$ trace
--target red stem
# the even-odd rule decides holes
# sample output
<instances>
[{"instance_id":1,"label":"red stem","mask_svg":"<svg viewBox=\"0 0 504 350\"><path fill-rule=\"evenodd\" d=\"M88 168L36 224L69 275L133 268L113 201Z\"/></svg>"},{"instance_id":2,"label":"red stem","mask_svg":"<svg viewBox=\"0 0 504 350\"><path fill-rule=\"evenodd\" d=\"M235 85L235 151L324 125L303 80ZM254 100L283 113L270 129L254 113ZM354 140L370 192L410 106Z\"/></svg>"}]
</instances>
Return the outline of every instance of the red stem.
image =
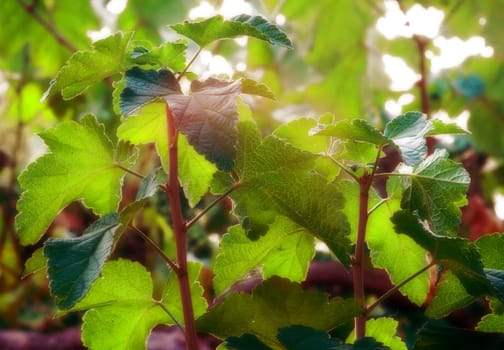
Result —
<instances>
[{"instance_id":1,"label":"red stem","mask_svg":"<svg viewBox=\"0 0 504 350\"><path fill-rule=\"evenodd\" d=\"M359 180L360 193L359 202L359 217L357 231L357 237L355 251L355 255L352 264L352 269L354 285L354 298L358 303L362 309L363 313L354 319L355 335L355 339L357 340L365 336L365 324L366 320L365 311L366 306L365 302L364 279L364 271L363 260L365 248L365 236L368 218L368 205L370 182L373 176L365 175Z\"/></svg>"},{"instance_id":2,"label":"red stem","mask_svg":"<svg viewBox=\"0 0 504 350\"><path fill-rule=\"evenodd\" d=\"M180 184L178 178L178 148L177 144L178 138L178 131L176 127L172 113L168 105L166 105L166 112L168 132L169 154L169 177L167 187L167 194L170 206L176 246L177 258L176 256L178 269L175 271L177 275L182 304L184 319L186 346L187 350L198 350L197 335L192 302L190 284L187 265L187 233L186 224L183 215L180 198Z\"/></svg>"}]
</instances>

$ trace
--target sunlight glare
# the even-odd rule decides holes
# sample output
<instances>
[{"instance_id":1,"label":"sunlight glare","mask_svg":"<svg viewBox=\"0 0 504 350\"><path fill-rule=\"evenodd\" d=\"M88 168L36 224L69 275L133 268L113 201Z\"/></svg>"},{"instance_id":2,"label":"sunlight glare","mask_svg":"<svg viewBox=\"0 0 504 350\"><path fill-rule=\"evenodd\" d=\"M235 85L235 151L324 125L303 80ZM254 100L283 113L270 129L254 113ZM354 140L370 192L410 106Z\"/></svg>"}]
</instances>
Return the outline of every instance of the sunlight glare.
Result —
<instances>
[{"instance_id":1,"label":"sunlight glare","mask_svg":"<svg viewBox=\"0 0 504 350\"><path fill-rule=\"evenodd\" d=\"M206 1L202 1L199 5L195 7L190 10L188 15L189 19L193 20L210 17L216 14L216 11L214 7Z\"/></svg>"},{"instance_id":2,"label":"sunlight glare","mask_svg":"<svg viewBox=\"0 0 504 350\"><path fill-rule=\"evenodd\" d=\"M125 9L127 5L127 0L110 0L106 5L106 7L107 11L111 13L111 14L118 15L122 13Z\"/></svg>"},{"instance_id":3,"label":"sunlight glare","mask_svg":"<svg viewBox=\"0 0 504 350\"><path fill-rule=\"evenodd\" d=\"M225 18L230 18L242 14L249 14L249 15L253 14L254 10L251 4L244 0L224 0L221 6L217 12Z\"/></svg>"},{"instance_id":4,"label":"sunlight glare","mask_svg":"<svg viewBox=\"0 0 504 350\"><path fill-rule=\"evenodd\" d=\"M493 194L494 208L496 216L501 220L504 220L504 194L500 193L501 192L497 192Z\"/></svg>"},{"instance_id":5,"label":"sunlight glare","mask_svg":"<svg viewBox=\"0 0 504 350\"><path fill-rule=\"evenodd\" d=\"M247 67L246 63L242 62L240 62L236 64L236 71L243 72L245 72L247 69Z\"/></svg>"},{"instance_id":6,"label":"sunlight glare","mask_svg":"<svg viewBox=\"0 0 504 350\"><path fill-rule=\"evenodd\" d=\"M275 18L275 23L280 26L283 26L286 22L286 17L282 14L278 14Z\"/></svg>"},{"instance_id":7,"label":"sunlight glare","mask_svg":"<svg viewBox=\"0 0 504 350\"><path fill-rule=\"evenodd\" d=\"M480 36L474 36L465 41L464 41L458 37L447 38L443 36L439 36L433 40L434 46L438 47L440 52L440 56L433 56L431 59L431 70L435 75L444 69L457 67L458 66L471 56L476 56L489 57L493 56L494 51L491 46L487 46L484 38Z\"/></svg>"},{"instance_id":8,"label":"sunlight glare","mask_svg":"<svg viewBox=\"0 0 504 350\"><path fill-rule=\"evenodd\" d=\"M91 40L93 42L103 39L111 35L112 33L111 29L107 27L104 27L99 30L100 31L89 30L87 31L87 35Z\"/></svg>"},{"instance_id":9,"label":"sunlight glare","mask_svg":"<svg viewBox=\"0 0 504 350\"><path fill-rule=\"evenodd\" d=\"M387 54L382 56L382 60L384 65L384 70L391 80L390 89L394 91L406 91L411 89L414 85L414 84L422 77L406 64L406 62L401 58L392 56Z\"/></svg>"}]
</instances>

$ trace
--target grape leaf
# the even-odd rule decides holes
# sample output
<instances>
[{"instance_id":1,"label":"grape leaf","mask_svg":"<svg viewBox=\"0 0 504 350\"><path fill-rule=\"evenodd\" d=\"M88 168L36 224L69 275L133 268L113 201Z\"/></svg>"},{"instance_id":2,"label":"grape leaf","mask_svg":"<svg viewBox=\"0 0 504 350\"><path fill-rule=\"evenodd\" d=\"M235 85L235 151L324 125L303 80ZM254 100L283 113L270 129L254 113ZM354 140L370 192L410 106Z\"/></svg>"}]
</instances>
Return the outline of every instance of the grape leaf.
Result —
<instances>
[{"instance_id":1,"label":"grape leaf","mask_svg":"<svg viewBox=\"0 0 504 350\"><path fill-rule=\"evenodd\" d=\"M226 349L233 350L272 350L272 348L266 345L262 342L254 335L247 333L237 337L228 337L224 342Z\"/></svg>"},{"instance_id":2,"label":"grape leaf","mask_svg":"<svg viewBox=\"0 0 504 350\"><path fill-rule=\"evenodd\" d=\"M224 236L220 244L220 251L216 258L214 269L214 285L217 294L221 294L236 281L258 265L263 264L263 273L265 278L275 275L299 282L303 281L306 276L310 261L315 253L313 237L305 233L303 229L291 221L279 216L271 226L267 234L255 241L251 241L240 226L234 226Z\"/></svg>"},{"instance_id":3,"label":"grape leaf","mask_svg":"<svg viewBox=\"0 0 504 350\"><path fill-rule=\"evenodd\" d=\"M33 163L20 175L19 180L23 193L17 204L19 213L16 219L16 228L22 244L32 244L38 241L58 212L74 200L82 199L84 204L94 209L97 214L103 215L116 210L120 199L122 180L124 172L114 165L112 142L105 135L103 126L99 124L93 116L85 116L79 123L72 121L63 122L54 128L41 132L40 136L49 147L50 153L43 156Z\"/></svg>"},{"instance_id":4,"label":"grape leaf","mask_svg":"<svg viewBox=\"0 0 504 350\"><path fill-rule=\"evenodd\" d=\"M141 107L148 103L153 101L163 96L174 94L181 94L181 88L176 78L171 71L164 69L157 71L152 69L148 70L142 69L138 67L135 67L125 72L124 84L117 85L122 89L120 93L119 108L121 113L126 116L131 115Z\"/></svg>"},{"instance_id":5,"label":"grape leaf","mask_svg":"<svg viewBox=\"0 0 504 350\"><path fill-rule=\"evenodd\" d=\"M178 33L192 40L202 48L217 40L232 38L239 36L248 36L267 41L272 44L283 46L288 48L292 48L292 44L284 32L280 30L277 26L270 23L264 18L260 16L241 15L236 16L229 20L225 20L221 15L217 15L203 21L197 22L187 22L169 26Z\"/></svg>"},{"instance_id":6,"label":"grape leaf","mask_svg":"<svg viewBox=\"0 0 504 350\"><path fill-rule=\"evenodd\" d=\"M504 334L500 333L492 333L478 332L469 330L437 325L433 323L426 323L418 333L416 342L414 348L416 350L435 350L458 349L473 349L498 350L504 348Z\"/></svg>"},{"instance_id":7,"label":"grape leaf","mask_svg":"<svg viewBox=\"0 0 504 350\"><path fill-rule=\"evenodd\" d=\"M408 112L399 116L387 123L384 132L384 136L390 139L398 147L404 162L407 165L413 166L419 163L426 153L427 149L425 138L425 136L430 130L433 127L424 114L417 112Z\"/></svg>"},{"instance_id":8,"label":"grape leaf","mask_svg":"<svg viewBox=\"0 0 504 350\"><path fill-rule=\"evenodd\" d=\"M168 172L168 152L167 129L165 110L165 103L150 103L133 112L135 115L127 118L119 127L117 133L119 138L130 142L135 145L143 144L154 143L165 172ZM179 155L179 178L185 194L192 206L196 205L204 194L207 193L210 183L216 170L215 165L206 160L205 157L196 152L193 147L189 145L184 135L179 135L178 141Z\"/></svg>"},{"instance_id":9,"label":"grape leaf","mask_svg":"<svg viewBox=\"0 0 504 350\"><path fill-rule=\"evenodd\" d=\"M380 133L381 132L369 124L366 120L360 119L354 119L352 120L342 120L333 125L321 124L311 130L311 135L319 135L336 137L337 138L370 143L377 145L383 145L391 142L389 139Z\"/></svg>"},{"instance_id":10,"label":"grape leaf","mask_svg":"<svg viewBox=\"0 0 504 350\"><path fill-rule=\"evenodd\" d=\"M191 92L190 96L182 95L171 95L167 97L167 101L173 114L177 126L180 132L187 136L188 141L198 152L217 165L220 170L229 171L233 168L236 155L236 143L237 137L236 124L238 120L238 114L236 100L241 91L240 81L231 82L215 78L210 78L204 81L195 80L191 84Z\"/></svg>"},{"instance_id":11,"label":"grape leaf","mask_svg":"<svg viewBox=\"0 0 504 350\"><path fill-rule=\"evenodd\" d=\"M125 63L128 47L133 36L133 32L120 32L101 40L95 42L90 50L78 51L72 55L66 63L60 70L54 80L52 80L48 89L44 94L43 99L47 98L50 94L60 91L65 100L71 99L83 93L87 88L96 83L125 69Z\"/></svg>"},{"instance_id":12,"label":"grape leaf","mask_svg":"<svg viewBox=\"0 0 504 350\"><path fill-rule=\"evenodd\" d=\"M432 120L431 123L432 123L432 127L426 134L426 136L431 136L447 134L469 134L469 132L463 129L456 124L454 123L445 123L439 120Z\"/></svg>"},{"instance_id":13,"label":"grape leaf","mask_svg":"<svg viewBox=\"0 0 504 350\"><path fill-rule=\"evenodd\" d=\"M375 339L382 344L388 348L392 350L407 350L406 344L396 335L398 330L398 321L391 318L385 317L380 318L366 320L366 336L371 337ZM348 336L347 341L352 343L355 337L354 331Z\"/></svg>"},{"instance_id":14,"label":"grape leaf","mask_svg":"<svg viewBox=\"0 0 504 350\"><path fill-rule=\"evenodd\" d=\"M488 280L484 272L480 256L475 246L465 239L453 237L440 236L436 235L423 226L419 219L409 212L404 211L400 211L395 213L391 219L395 226L395 232L407 234L425 249L431 252L435 262L450 268L459 279L468 293L474 296L489 295L494 295L497 293Z\"/></svg>"},{"instance_id":15,"label":"grape leaf","mask_svg":"<svg viewBox=\"0 0 504 350\"><path fill-rule=\"evenodd\" d=\"M73 307L72 311L88 309L83 318L82 339L85 346L94 349L109 349L113 348L130 349L145 349L148 335L152 329L159 324L174 325L175 321L160 307L160 302L179 323L183 319L180 303L180 297L175 276L171 274L163 295L163 299L159 301L153 298L153 283L149 274L141 264L124 260L106 262L102 272L102 277L95 281L86 297ZM203 313L206 307L206 302L201 297L201 288L196 282L201 266L197 264L189 264L189 270L190 280L192 284L191 294L194 301L195 318Z\"/></svg>"},{"instance_id":16,"label":"grape leaf","mask_svg":"<svg viewBox=\"0 0 504 350\"><path fill-rule=\"evenodd\" d=\"M45 255L43 253L43 247L41 247L36 250L35 251L32 255L25 263L25 268L21 277L21 279L23 279L30 275L38 272L43 270L47 268L47 259Z\"/></svg>"},{"instance_id":17,"label":"grape leaf","mask_svg":"<svg viewBox=\"0 0 504 350\"><path fill-rule=\"evenodd\" d=\"M339 349L338 346L342 343L337 339L331 339L325 331L315 329L299 325L294 325L289 327L281 328L278 332L277 338L284 345L286 349L293 350L312 350L310 349L324 350Z\"/></svg>"},{"instance_id":18,"label":"grape leaf","mask_svg":"<svg viewBox=\"0 0 504 350\"><path fill-rule=\"evenodd\" d=\"M328 300L327 295L314 291L304 291L300 285L277 277L273 277L255 288L252 295L246 294L233 294L226 298L222 303L217 305L199 319L197 323L200 331L208 332L222 338L233 336L239 336L245 333L252 333L267 345L275 348L282 347L276 338L277 329L293 325L302 325L321 330L329 330L350 320L359 313L359 306L352 300L346 300L339 298Z\"/></svg>"},{"instance_id":19,"label":"grape leaf","mask_svg":"<svg viewBox=\"0 0 504 350\"><path fill-rule=\"evenodd\" d=\"M120 222L116 213L104 216L96 221L90 226L86 230L82 236L74 238L51 238L46 241L44 245L44 253L48 259L48 274L50 282L50 290L59 308L66 309L70 308L87 294L92 284L98 277L105 261L111 253L114 240L115 231L119 228Z\"/></svg>"},{"instance_id":20,"label":"grape leaf","mask_svg":"<svg viewBox=\"0 0 504 350\"><path fill-rule=\"evenodd\" d=\"M235 212L239 217L248 237L257 238L265 233L278 214L285 216L319 239L323 240L342 262L347 266L350 262L350 242L346 236L349 232L349 227L345 216L341 210L344 205L344 199L334 184L329 184L323 176L310 172L313 167L314 155L297 149L273 136L267 137L261 142L259 133L255 125L250 122L243 122L239 124L240 138L238 145L238 153L235 170L239 178L239 187L229 195L235 202Z\"/></svg>"},{"instance_id":21,"label":"grape leaf","mask_svg":"<svg viewBox=\"0 0 504 350\"><path fill-rule=\"evenodd\" d=\"M446 150L437 150L414 168L413 173L406 181L406 189L404 192L401 207L409 211L418 213L421 219L427 220L432 226L433 231L439 234L452 236L457 234L460 221L461 210L458 208L466 203L466 192L469 186L470 178L468 174L461 165L449 160Z\"/></svg>"}]
</instances>

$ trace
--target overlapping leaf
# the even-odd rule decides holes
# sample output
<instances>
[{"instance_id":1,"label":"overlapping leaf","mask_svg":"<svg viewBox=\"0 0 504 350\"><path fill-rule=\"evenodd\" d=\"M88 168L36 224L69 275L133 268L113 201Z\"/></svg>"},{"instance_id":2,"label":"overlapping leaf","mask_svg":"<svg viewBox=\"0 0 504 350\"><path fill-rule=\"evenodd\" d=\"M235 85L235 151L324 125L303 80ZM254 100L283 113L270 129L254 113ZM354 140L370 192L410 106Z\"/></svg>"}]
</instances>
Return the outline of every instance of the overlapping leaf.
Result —
<instances>
[{"instance_id":1,"label":"overlapping leaf","mask_svg":"<svg viewBox=\"0 0 504 350\"><path fill-rule=\"evenodd\" d=\"M233 294L227 298L220 304L216 306L198 320L198 327L200 331L209 332L223 338L249 333L255 334L259 339L267 345L276 348L282 346L276 338L278 329L293 325L302 325L321 330L329 330L350 320L359 313L359 308L354 301L337 298L328 301L327 295L313 291L304 291L300 284L290 282L284 279L274 277L255 288L252 295L246 294Z\"/></svg>"},{"instance_id":2,"label":"overlapping leaf","mask_svg":"<svg viewBox=\"0 0 504 350\"><path fill-rule=\"evenodd\" d=\"M414 169L412 175L408 177L408 183L406 186L401 205L403 209L417 213L421 219L427 220L432 226L433 231L439 234L452 236L457 233L461 212L459 207L466 203L466 197L465 195L469 185L470 179L468 174L461 165L454 162L448 158L448 153L444 150L437 150Z\"/></svg>"},{"instance_id":3,"label":"overlapping leaf","mask_svg":"<svg viewBox=\"0 0 504 350\"><path fill-rule=\"evenodd\" d=\"M475 299L475 297L470 295L465 289L463 285L457 277L450 271L446 271L443 275L443 280L438 285L436 289L436 293L433 299L430 303L426 311L426 316L433 318L441 318L446 316L455 310L459 309L472 303Z\"/></svg>"},{"instance_id":4,"label":"overlapping leaf","mask_svg":"<svg viewBox=\"0 0 504 350\"><path fill-rule=\"evenodd\" d=\"M150 48L146 48L142 46L135 46L130 54L130 59L131 63L139 65L144 65L159 66L163 68L168 68L176 72L183 70L186 64L186 58L185 54L187 49L187 44L183 41L177 41L175 42L166 42L158 47ZM135 45L135 42L131 43Z\"/></svg>"},{"instance_id":5,"label":"overlapping leaf","mask_svg":"<svg viewBox=\"0 0 504 350\"><path fill-rule=\"evenodd\" d=\"M172 316L179 322L183 321L181 310L180 298L176 285L176 277L172 274L163 294L163 300L158 301L153 299L153 283L149 274L141 264L123 260L107 262L102 270L102 277L95 282L86 297L75 306L73 310L89 309L83 317L82 339L85 346L97 350L114 348L129 349L145 349L148 335L152 329L159 324L174 325L175 321L170 317ZM195 282L199 273L200 265L190 263L189 270L190 280L192 284L191 293L196 317L202 314L206 308L206 302L201 297L201 287ZM160 307L161 302L170 312L171 316Z\"/></svg>"},{"instance_id":6,"label":"overlapping leaf","mask_svg":"<svg viewBox=\"0 0 504 350\"><path fill-rule=\"evenodd\" d=\"M128 46L133 36L132 32L124 33L120 32L103 39L95 42L90 50L76 52L60 70L47 91L44 96L60 91L64 99L67 100L74 98L83 92L89 87L105 78L120 72L124 70Z\"/></svg>"},{"instance_id":7,"label":"overlapping leaf","mask_svg":"<svg viewBox=\"0 0 504 350\"><path fill-rule=\"evenodd\" d=\"M264 277L268 278L275 275L294 281L301 282L306 276L310 262L315 252L314 247L313 236L306 233L304 229L286 218L278 217L271 226L267 234L255 241L251 241L240 226L233 226L223 238L220 245L220 251L217 256L213 271L215 275L214 284L217 294L221 294L226 289L251 270L262 264Z\"/></svg>"},{"instance_id":8,"label":"overlapping leaf","mask_svg":"<svg viewBox=\"0 0 504 350\"><path fill-rule=\"evenodd\" d=\"M45 242L44 253L47 257L48 272L50 283L50 290L59 308L66 309L70 308L87 294L92 284L98 277L105 261L111 252L114 240L115 231L119 228L120 224L117 214L111 214L103 217L94 222L84 233L82 236L74 238L51 238Z\"/></svg>"},{"instance_id":9,"label":"overlapping leaf","mask_svg":"<svg viewBox=\"0 0 504 350\"><path fill-rule=\"evenodd\" d=\"M328 183L325 177L309 172L313 167L315 155L297 149L273 136L268 137L262 142L256 126L249 122L239 124L240 136L236 166L236 172L240 179L240 187L230 195L236 202L235 211L239 217L249 237L257 238L267 232L268 228L278 214L285 216L313 235L324 241L336 255L345 265L349 265L350 243L346 236L349 232L349 227L345 216L341 211L344 205L344 198L334 185Z\"/></svg>"},{"instance_id":10,"label":"overlapping leaf","mask_svg":"<svg viewBox=\"0 0 504 350\"><path fill-rule=\"evenodd\" d=\"M260 96L275 100L275 95L267 85L258 82L252 79L245 78L240 80L241 86L241 92L245 94Z\"/></svg>"},{"instance_id":11,"label":"overlapping leaf","mask_svg":"<svg viewBox=\"0 0 504 350\"><path fill-rule=\"evenodd\" d=\"M475 246L466 240L461 238L438 236L429 231L419 220L416 216L405 211L400 211L393 214L392 221L394 222L396 232L407 234L412 238L421 246L432 253L434 261L449 268L459 279L468 293L474 296L489 295L496 295L496 291L490 283L484 272L480 256Z\"/></svg>"},{"instance_id":12,"label":"overlapping leaf","mask_svg":"<svg viewBox=\"0 0 504 350\"><path fill-rule=\"evenodd\" d=\"M59 211L73 201L80 199L97 213L103 215L115 211L120 200L122 180L124 172L115 166L114 161L112 144L105 134L103 126L98 124L94 116L86 116L79 123L71 121L61 123L56 127L45 131L39 134L48 146L50 152L33 163L23 172L19 178L20 185L24 192L17 204L19 214L16 219L16 227L22 244L32 244L37 242Z\"/></svg>"},{"instance_id":13,"label":"overlapping leaf","mask_svg":"<svg viewBox=\"0 0 504 350\"><path fill-rule=\"evenodd\" d=\"M233 168L236 155L236 148L237 135L236 124L238 120L238 114L236 100L241 91L240 81L231 82L215 78L210 78L204 81L193 81L191 85L191 95L168 95L167 100L180 132L187 136L188 141L198 152L217 165L220 170L229 171Z\"/></svg>"},{"instance_id":14,"label":"overlapping leaf","mask_svg":"<svg viewBox=\"0 0 504 350\"><path fill-rule=\"evenodd\" d=\"M164 102L162 103L151 103L142 107L133 113L136 114L127 118L119 127L117 132L120 139L128 141L135 145L142 144L154 143L164 169L168 172L168 151L167 128ZM196 205L204 194L208 191L209 185L216 170L215 165L206 160L205 157L195 151L193 147L189 145L184 135L180 135L178 140L179 162L179 177L185 194L192 206Z\"/></svg>"},{"instance_id":15,"label":"overlapping leaf","mask_svg":"<svg viewBox=\"0 0 504 350\"><path fill-rule=\"evenodd\" d=\"M197 43L200 47L204 47L217 40L233 38L240 36L248 36L267 41L272 44L283 46L288 48L292 48L292 44L284 32L279 29L279 27L270 23L264 18L260 16L240 15L226 21L220 14L200 22L186 22L170 26L173 30Z\"/></svg>"},{"instance_id":16,"label":"overlapping leaf","mask_svg":"<svg viewBox=\"0 0 504 350\"><path fill-rule=\"evenodd\" d=\"M394 119L387 124L383 133L385 137L389 138L399 149L405 164L408 165L413 166L419 163L425 155L427 150L425 136L431 130L432 126L424 114L417 112L408 112Z\"/></svg>"},{"instance_id":17,"label":"overlapping leaf","mask_svg":"<svg viewBox=\"0 0 504 350\"><path fill-rule=\"evenodd\" d=\"M366 335L375 339L386 347L391 350L407 350L406 344L397 336L399 322L394 319L386 317L366 320ZM352 332L347 339L349 342L353 342L354 338L354 332Z\"/></svg>"},{"instance_id":18,"label":"overlapping leaf","mask_svg":"<svg viewBox=\"0 0 504 350\"><path fill-rule=\"evenodd\" d=\"M331 125L320 125L312 129L311 132L314 135L332 136L337 138L370 143L377 145L383 145L389 143L390 139L380 133L381 132L369 124L366 120L358 119L354 119L352 120L343 120Z\"/></svg>"}]
</instances>

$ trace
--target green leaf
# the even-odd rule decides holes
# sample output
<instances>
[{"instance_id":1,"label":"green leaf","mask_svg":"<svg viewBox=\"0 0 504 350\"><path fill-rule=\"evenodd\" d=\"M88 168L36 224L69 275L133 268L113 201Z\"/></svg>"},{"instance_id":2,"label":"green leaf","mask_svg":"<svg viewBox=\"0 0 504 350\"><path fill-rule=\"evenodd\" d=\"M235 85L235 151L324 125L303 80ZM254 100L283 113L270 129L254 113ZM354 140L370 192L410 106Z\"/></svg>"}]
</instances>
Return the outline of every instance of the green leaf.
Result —
<instances>
[{"instance_id":1,"label":"green leaf","mask_svg":"<svg viewBox=\"0 0 504 350\"><path fill-rule=\"evenodd\" d=\"M391 142L389 139L381 134L379 130L370 125L366 120L360 119L354 119L352 120L342 120L333 125L327 125L323 124L316 127L311 130L311 134L316 135L330 136L342 139L371 143L377 145L383 145Z\"/></svg>"},{"instance_id":2,"label":"green leaf","mask_svg":"<svg viewBox=\"0 0 504 350\"><path fill-rule=\"evenodd\" d=\"M190 96L182 95L169 95L167 100L178 128L187 138L189 142L199 153L204 155L210 161L216 164L220 170L229 171L233 168L236 155L236 147L237 135L236 124L238 120L238 114L236 100L241 91L240 81L228 81L215 78L210 78L204 81L195 80L191 84L191 92Z\"/></svg>"},{"instance_id":3,"label":"green leaf","mask_svg":"<svg viewBox=\"0 0 504 350\"><path fill-rule=\"evenodd\" d=\"M452 237L438 236L431 232L421 223L417 217L405 211L400 211L395 213L391 219L395 226L395 231L399 233L403 233L408 235L412 238L421 246L432 253L434 262L449 267L460 280L467 292L474 296L487 295L495 295L495 291L486 277L483 268L478 251L475 246L465 239Z\"/></svg>"},{"instance_id":4,"label":"green leaf","mask_svg":"<svg viewBox=\"0 0 504 350\"><path fill-rule=\"evenodd\" d=\"M95 282L86 297L79 302L72 310L90 309L83 316L82 337L84 345L93 349L145 349L148 335L157 324L175 325L174 321L160 306L161 302L177 320L182 320L180 300L174 274L171 274L162 301L153 300L153 283L149 274L142 265L134 262L123 260L107 262L102 271L102 277ZM193 284L192 291L192 297L195 302L195 314L199 315L205 310L201 310L201 288L193 282L198 278L200 265L190 264L189 270L190 280Z\"/></svg>"},{"instance_id":5,"label":"green leaf","mask_svg":"<svg viewBox=\"0 0 504 350\"><path fill-rule=\"evenodd\" d=\"M417 213L421 219L427 220L432 226L433 231L438 234L452 236L457 234L460 221L461 210L458 208L466 203L466 192L469 186L470 178L468 174L462 166L448 159L448 153L444 150L436 150L435 152L414 168L413 173L408 178L401 206L411 212Z\"/></svg>"},{"instance_id":6,"label":"green leaf","mask_svg":"<svg viewBox=\"0 0 504 350\"><path fill-rule=\"evenodd\" d=\"M433 299L430 303L426 311L426 316L433 318L441 318L448 315L455 310L460 309L470 304L475 301L475 297L468 294L460 280L450 271L446 271L443 276L443 280L438 285L436 289L436 293Z\"/></svg>"},{"instance_id":7,"label":"green leaf","mask_svg":"<svg viewBox=\"0 0 504 350\"><path fill-rule=\"evenodd\" d=\"M276 99L274 94L268 86L264 84L258 82L252 79L244 78L240 80L241 86L241 93L246 94L255 95L265 97L274 100Z\"/></svg>"},{"instance_id":8,"label":"green leaf","mask_svg":"<svg viewBox=\"0 0 504 350\"><path fill-rule=\"evenodd\" d=\"M164 69L158 71L154 70L145 70L138 67L135 67L125 72L125 83L118 86L123 89L120 94L119 108L121 113L126 116L131 115L141 107L163 96L174 94L181 94L181 88L176 78L171 71Z\"/></svg>"},{"instance_id":9,"label":"green leaf","mask_svg":"<svg viewBox=\"0 0 504 350\"><path fill-rule=\"evenodd\" d=\"M199 331L209 332L221 338L226 338L230 336L239 336L245 333L252 333L268 346L275 348L282 347L276 338L277 329L293 325L302 325L321 330L329 330L350 320L359 313L359 307L354 301L335 298L328 301L327 295L314 291L304 291L300 284L290 282L284 279L273 277L255 288L252 295L246 294L233 294L226 298L222 303L217 305L199 319L197 322Z\"/></svg>"},{"instance_id":10,"label":"green leaf","mask_svg":"<svg viewBox=\"0 0 504 350\"><path fill-rule=\"evenodd\" d=\"M169 26L178 33L192 40L202 48L217 40L233 38L240 36L248 36L263 40L276 45L292 48L292 44L284 32L280 30L277 26L270 23L261 16L240 15L226 21L220 14L200 22L186 22Z\"/></svg>"},{"instance_id":11,"label":"green leaf","mask_svg":"<svg viewBox=\"0 0 504 350\"><path fill-rule=\"evenodd\" d=\"M74 238L51 238L46 241L44 245L44 253L48 260L48 274L50 282L50 290L58 306L63 309L67 309L73 306L87 294L92 284L98 277L105 261L111 253L114 240L115 232L120 225L118 215L114 213L100 218L87 228L82 236Z\"/></svg>"},{"instance_id":12,"label":"green leaf","mask_svg":"<svg viewBox=\"0 0 504 350\"><path fill-rule=\"evenodd\" d=\"M43 99L47 98L50 94L60 91L65 100L71 99L79 95L92 85L125 69L125 62L128 46L133 36L132 32L124 33L120 32L103 39L95 42L90 50L82 51L78 51L72 55L65 65L60 70L48 89L45 93Z\"/></svg>"},{"instance_id":13,"label":"green leaf","mask_svg":"<svg viewBox=\"0 0 504 350\"><path fill-rule=\"evenodd\" d=\"M500 233L495 233L497 234L486 235L477 240L476 244L480 252L483 265L487 268L502 270L504 270L504 259L502 259L502 255L504 251L504 234Z\"/></svg>"},{"instance_id":14,"label":"green leaf","mask_svg":"<svg viewBox=\"0 0 504 350\"><path fill-rule=\"evenodd\" d=\"M340 260L347 266L350 262L350 242L346 236L349 232L349 227L345 216L341 210L344 205L344 199L334 184L328 183L325 177L310 171L313 167L314 155L297 149L273 136L268 137L261 142L257 129L252 123L239 123L240 136L236 169L240 185L230 196L235 202L235 213L239 216L243 226L249 237L257 238L265 233L278 214L286 216L314 236L324 241Z\"/></svg>"},{"instance_id":15,"label":"green leaf","mask_svg":"<svg viewBox=\"0 0 504 350\"><path fill-rule=\"evenodd\" d=\"M132 64L158 66L167 69L171 69L172 71L179 72L184 69L186 62L186 58L185 54L187 49L187 45L185 41L180 40L175 42L164 42L161 46L151 49L147 49L141 46L136 46L130 54L130 60Z\"/></svg>"},{"instance_id":16,"label":"green leaf","mask_svg":"<svg viewBox=\"0 0 504 350\"><path fill-rule=\"evenodd\" d=\"M25 263L25 268L21 277L21 279L23 279L30 275L38 272L47 268L47 259L45 255L43 253L43 247L41 247L36 250L35 251L32 255ZM0 228L1 230L1 225Z\"/></svg>"},{"instance_id":17,"label":"green leaf","mask_svg":"<svg viewBox=\"0 0 504 350\"><path fill-rule=\"evenodd\" d=\"M314 246L313 237L307 234L302 227L283 217L278 217L270 227L268 233L257 240L251 241L240 226L234 226L224 235L220 245L220 251L216 258L214 269L214 285L217 294L220 294L251 270L262 264L264 277L267 278L275 275L286 278L292 281L300 282L305 279L310 262L314 255Z\"/></svg>"},{"instance_id":18,"label":"green leaf","mask_svg":"<svg viewBox=\"0 0 504 350\"><path fill-rule=\"evenodd\" d=\"M424 114L417 112L408 112L390 121L386 126L384 132L384 136L390 139L398 147L404 162L407 165L413 166L421 162L427 150L425 136L430 130L433 127Z\"/></svg>"},{"instance_id":19,"label":"green leaf","mask_svg":"<svg viewBox=\"0 0 504 350\"><path fill-rule=\"evenodd\" d=\"M384 317L382 318L374 319L370 319L366 321L366 336L371 337L375 339L382 344L388 348L392 350L407 350L406 344L396 335L398 330L398 321L391 318ZM354 332L352 332L347 339L353 342L354 336Z\"/></svg>"},{"instance_id":20,"label":"green leaf","mask_svg":"<svg viewBox=\"0 0 504 350\"><path fill-rule=\"evenodd\" d=\"M447 134L462 134L466 135L471 133L463 129L456 124L454 123L445 123L439 120L432 120L431 123L432 123L432 127L426 134L426 136L431 136Z\"/></svg>"},{"instance_id":21,"label":"green leaf","mask_svg":"<svg viewBox=\"0 0 504 350\"><path fill-rule=\"evenodd\" d=\"M128 141L135 145L143 144L154 143L165 172L168 172L168 151L167 130L165 110L165 104L156 102L145 105L135 112L133 116L128 117L119 127L117 133L119 138L123 140ZM196 205L204 194L208 191L209 186L216 170L215 165L206 160L204 156L196 152L193 147L189 145L184 135L179 135L178 141L179 155L179 178L187 198L192 206Z\"/></svg>"},{"instance_id":22,"label":"green leaf","mask_svg":"<svg viewBox=\"0 0 504 350\"><path fill-rule=\"evenodd\" d=\"M121 188L124 172L115 166L113 156L113 147L111 142L105 134L103 126L99 124L93 116L86 116L78 123L73 121L63 122L54 128L42 132L40 136L48 146L50 153L46 154L33 163L20 175L19 180L23 193L17 204L19 213L16 219L16 228L22 244L32 244L38 241L59 211L74 200L82 199L85 205L91 207L98 215L104 215L116 210L121 196Z\"/></svg>"},{"instance_id":23,"label":"green leaf","mask_svg":"<svg viewBox=\"0 0 504 350\"><path fill-rule=\"evenodd\" d=\"M500 333L490 333L480 332L438 325L432 323L428 323L419 331L414 348L416 350L435 350L458 349L474 349L497 350L504 348L504 334Z\"/></svg>"}]
</instances>

